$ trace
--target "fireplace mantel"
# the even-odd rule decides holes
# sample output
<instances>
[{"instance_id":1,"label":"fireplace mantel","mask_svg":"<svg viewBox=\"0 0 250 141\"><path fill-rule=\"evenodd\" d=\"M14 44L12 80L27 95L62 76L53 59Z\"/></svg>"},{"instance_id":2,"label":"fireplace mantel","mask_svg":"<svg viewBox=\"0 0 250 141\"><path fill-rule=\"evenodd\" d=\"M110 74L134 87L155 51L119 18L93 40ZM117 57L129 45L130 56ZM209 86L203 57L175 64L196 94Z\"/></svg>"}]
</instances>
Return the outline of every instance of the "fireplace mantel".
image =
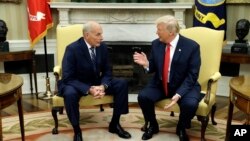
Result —
<instances>
[{"instance_id":1,"label":"fireplace mantel","mask_svg":"<svg viewBox=\"0 0 250 141\"><path fill-rule=\"evenodd\" d=\"M98 22L102 24L104 33L104 41L119 41L146 42L150 42L157 37L155 33L156 31L155 20L160 17L168 14L173 15L177 18L181 28L186 28L185 21L185 11L192 9L194 3L87 3L65 2L51 2L50 4L51 8L54 8L58 10L59 22L58 26L65 26L71 24L81 24L87 21L93 20Z\"/></svg>"},{"instance_id":2,"label":"fireplace mantel","mask_svg":"<svg viewBox=\"0 0 250 141\"><path fill-rule=\"evenodd\" d=\"M95 20L101 23L154 23L156 18L166 14L173 14L178 20L182 28L185 28L185 10L192 9L194 3L87 3L65 2L51 2L50 4L51 8L56 8L59 12L59 25L66 25L76 23L81 23L85 22L90 19Z\"/></svg>"}]
</instances>

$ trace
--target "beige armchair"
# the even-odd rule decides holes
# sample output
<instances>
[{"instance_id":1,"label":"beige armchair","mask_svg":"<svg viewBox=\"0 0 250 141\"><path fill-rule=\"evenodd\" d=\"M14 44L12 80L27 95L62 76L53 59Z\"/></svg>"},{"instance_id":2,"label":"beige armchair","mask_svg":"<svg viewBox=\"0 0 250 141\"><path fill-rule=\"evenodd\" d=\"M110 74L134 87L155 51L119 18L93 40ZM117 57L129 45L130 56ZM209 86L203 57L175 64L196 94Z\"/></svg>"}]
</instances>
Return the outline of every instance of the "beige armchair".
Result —
<instances>
[{"instance_id":1,"label":"beige armchair","mask_svg":"<svg viewBox=\"0 0 250 141\"><path fill-rule=\"evenodd\" d=\"M56 81L57 82L62 76L62 70L61 66L62 60L65 50L66 46L68 45L76 40L80 37L83 36L82 31L83 25L77 24L73 25L71 25L63 27L59 26L57 28L57 53L56 51L57 64L53 69ZM52 98L52 115L54 119L55 125L54 129L52 131L53 134L58 134L58 122L57 113L58 111L61 115L62 114L64 105L64 101L63 97L58 96L57 85L56 83L55 91L55 95ZM88 95L81 98L79 104L81 106L89 106L107 104L113 103L113 96L108 95L103 97L102 99L94 99L92 95ZM103 107L100 107L102 112L103 111Z\"/></svg>"},{"instance_id":2,"label":"beige armchair","mask_svg":"<svg viewBox=\"0 0 250 141\"><path fill-rule=\"evenodd\" d=\"M201 94L205 96L204 97L200 102L198 108L196 112L197 119L201 122L201 141L205 141L205 134L206 128L208 124L209 119L209 115L211 112L212 124L214 125L218 124L214 121L214 116L216 109L216 92L218 83L218 79L222 76L221 75L219 71L222 49L223 45L224 31L219 31L204 27L191 27L193 28L183 29L180 32L181 35L185 36L194 40L200 45L201 57L201 66L198 80L201 86ZM165 105L170 103L172 101L169 99L165 99L156 103L156 106L163 109ZM175 104L170 111L175 112L179 112L179 109L178 104ZM147 126L147 120L145 124L142 128L144 131Z\"/></svg>"}]
</instances>

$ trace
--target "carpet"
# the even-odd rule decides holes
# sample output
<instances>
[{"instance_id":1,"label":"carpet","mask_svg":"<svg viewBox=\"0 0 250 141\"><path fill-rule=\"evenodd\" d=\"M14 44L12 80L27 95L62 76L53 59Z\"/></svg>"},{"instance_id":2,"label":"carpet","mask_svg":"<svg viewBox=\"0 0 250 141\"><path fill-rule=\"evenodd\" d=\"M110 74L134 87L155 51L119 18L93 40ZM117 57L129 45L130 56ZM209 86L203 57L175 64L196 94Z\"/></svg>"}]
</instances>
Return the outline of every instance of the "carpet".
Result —
<instances>
[{"instance_id":1,"label":"carpet","mask_svg":"<svg viewBox=\"0 0 250 141\"><path fill-rule=\"evenodd\" d=\"M73 137L72 128L67 118L66 114L60 115L58 116L59 120L59 134L55 135L51 135L51 131L54 126L54 122L50 111L46 111L48 112L30 113L24 115L25 133L25 137L26 141L72 141ZM99 112L99 108L92 108L90 109L80 109L81 117L80 122L84 141L124 141L124 139L119 138L116 134L108 133L108 127L112 114L112 108L106 108L104 112ZM175 135L175 131L178 118L178 114L176 114L174 118L170 116L169 112L157 111L157 118L160 128L160 132L153 137L150 141L162 141L167 139L169 141L178 141L178 137ZM121 124L125 129L131 133L132 137L126 141L140 141L143 133L140 129L144 122L142 114L140 109L135 108L131 108L130 113L121 117ZM20 141L20 131L19 120L17 116L13 117L5 117L2 119L3 139L5 141ZM210 121L207 128L205 138L206 136L207 141L220 141L224 140L225 136L226 120L215 119L219 123L216 125L212 125ZM195 119L192 119L192 128L187 130L187 134L189 135L191 141L196 141L200 140L200 122Z\"/></svg>"}]
</instances>

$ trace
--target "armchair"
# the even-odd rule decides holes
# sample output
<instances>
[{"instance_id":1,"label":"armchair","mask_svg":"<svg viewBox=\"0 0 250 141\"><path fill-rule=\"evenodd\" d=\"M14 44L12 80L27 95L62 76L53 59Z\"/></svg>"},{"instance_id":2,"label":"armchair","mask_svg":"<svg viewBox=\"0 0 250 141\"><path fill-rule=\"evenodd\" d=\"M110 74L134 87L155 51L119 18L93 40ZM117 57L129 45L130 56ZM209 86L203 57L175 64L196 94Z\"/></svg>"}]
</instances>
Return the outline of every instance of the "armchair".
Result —
<instances>
[{"instance_id":1,"label":"armchair","mask_svg":"<svg viewBox=\"0 0 250 141\"><path fill-rule=\"evenodd\" d=\"M219 31L211 29L204 27L191 27L193 28L183 29L180 32L181 35L185 36L194 40L200 45L201 59L201 66L198 80L201 86L201 94L205 96L203 98L200 102L198 108L196 112L197 119L201 122L201 141L205 141L205 134L206 128L208 124L209 118L209 114L211 113L212 124L214 125L218 124L214 120L214 116L216 109L216 93L218 81L221 76L219 70L222 50L223 44L224 31ZM172 99L165 99L156 103L155 106L163 109L165 105L170 103ZM172 116L174 112L179 112L179 107L177 103L170 109ZM147 120L142 128L144 131L147 127Z\"/></svg>"},{"instance_id":2,"label":"armchair","mask_svg":"<svg viewBox=\"0 0 250 141\"><path fill-rule=\"evenodd\" d=\"M52 111L51 109L52 114L55 124L55 126L52 131L52 134L58 134L58 122L57 113L58 111L61 115L62 114L64 105L64 101L63 97L58 96L58 92L57 85L58 80L61 79L62 75L62 69L61 65L64 53L67 46L68 45L83 35L82 31L83 25L77 24L73 25L71 25L63 27L59 26L57 28L57 52L56 56L57 60L57 64L54 68L53 70L55 77L56 83L54 96L52 98ZM105 96L101 99L94 99L92 95L89 95L81 97L79 104L81 106L91 106L96 105L109 104L113 103L113 96L107 95ZM103 109L101 106L101 111L103 111Z\"/></svg>"}]
</instances>

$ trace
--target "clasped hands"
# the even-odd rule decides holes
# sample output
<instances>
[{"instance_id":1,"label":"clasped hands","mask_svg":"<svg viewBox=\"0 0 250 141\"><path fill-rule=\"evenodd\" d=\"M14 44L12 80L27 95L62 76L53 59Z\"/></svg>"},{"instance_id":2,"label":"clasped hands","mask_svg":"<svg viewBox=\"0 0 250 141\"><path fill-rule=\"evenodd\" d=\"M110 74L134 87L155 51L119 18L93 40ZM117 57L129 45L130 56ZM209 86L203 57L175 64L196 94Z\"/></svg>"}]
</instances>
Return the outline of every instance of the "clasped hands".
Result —
<instances>
[{"instance_id":1,"label":"clasped hands","mask_svg":"<svg viewBox=\"0 0 250 141\"><path fill-rule=\"evenodd\" d=\"M100 99L104 97L105 93L105 87L102 85L98 85L100 86L91 86L89 90L89 94L91 94L94 98L95 99Z\"/></svg>"},{"instance_id":2,"label":"clasped hands","mask_svg":"<svg viewBox=\"0 0 250 141\"><path fill-rule=\"evenodd\" d=\"M142 52L141 53L135 52L133 55L134 62L144 67L145 69L149 67L149 64L146 54ZM171 100L171 103L170 104L166 104L164 107L164 110L168 110L177 103L177 102L180 98L180 96L176 95L174 95Z\"/></svg>"}]
</instances>

